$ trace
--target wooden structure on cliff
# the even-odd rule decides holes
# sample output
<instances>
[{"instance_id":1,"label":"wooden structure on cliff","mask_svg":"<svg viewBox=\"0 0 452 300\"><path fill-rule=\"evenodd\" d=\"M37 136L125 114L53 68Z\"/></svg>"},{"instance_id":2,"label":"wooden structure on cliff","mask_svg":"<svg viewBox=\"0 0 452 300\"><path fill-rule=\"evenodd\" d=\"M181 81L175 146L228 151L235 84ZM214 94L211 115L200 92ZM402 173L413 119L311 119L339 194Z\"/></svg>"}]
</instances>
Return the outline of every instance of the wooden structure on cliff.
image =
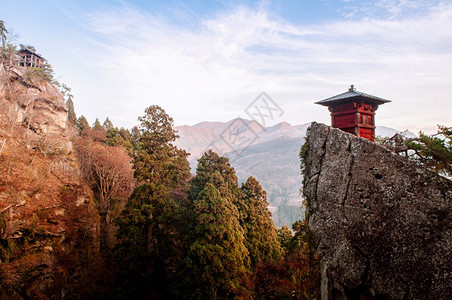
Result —
<instances>
[{"instance_id":1,"label":"wooden structure on cliff","mask_svg":"<svg viewBox=\"0 0 452 300\"><path fill-rule=\"evenodd\" d=\"M18 53L19 57L19 64L20 66L29 67L41 67L44 62L45 59L39 55L32 51L26 48L22 48Z\"/></svg>"},{"instance_id":2,"label":"wooden structure on cliff","mask_svg":"<svg viewBox=\"0 0 452 300\"><path fill-rule=\"evenodd\" d=\"M354 134L359 137L363 137L374 142L375 138L375 112L379 105L390 102L391 101L364 93L356 90L352 84L350 88L347 92L316 102L315 103L320 105L327 106L331 114L331 126L334 128L338 128L346 132Z\"/></svg>"}]
</instances>

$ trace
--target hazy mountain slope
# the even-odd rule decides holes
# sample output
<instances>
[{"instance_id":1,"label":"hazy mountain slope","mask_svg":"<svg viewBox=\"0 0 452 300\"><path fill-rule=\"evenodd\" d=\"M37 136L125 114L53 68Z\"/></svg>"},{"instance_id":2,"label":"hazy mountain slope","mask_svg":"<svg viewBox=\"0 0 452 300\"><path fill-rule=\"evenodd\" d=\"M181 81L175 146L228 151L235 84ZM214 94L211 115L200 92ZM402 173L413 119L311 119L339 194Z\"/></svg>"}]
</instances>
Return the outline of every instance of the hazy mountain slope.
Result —
<instances>
[{"instance_id":1,"label":"hazy mountain slope","mask_svg":"<svg viewBox=\"0 0 452 300\"><path fill-rule=\"evenodd\" d=\"M301 198L299 194L302 178L300 174L300 164L298 154L301 146L304 141L303 137L295 138L281 137L274 140L254 145L245 150L241 156L237 157L231 157L231 162L235 169L240 182L244 181L250 176L255 177L267 192L268 199L273 216L274 221L276 226L280 227L285 224L289 226L294 222L301 217Z\"/></svg>"},{"instance_id":2,"label":"hazy mountain slope","mask_svg":"<svg viewBox=\"0 0 452 300\"><path fill-rule=\"evenodd\" d=\"M217 134L210 129L198 126L183 126L177 127L178 134L180 137L177 141L177 146L181 147L191 154L189 158L193 161L199 158L201 153L203 153L209 144L213 141L217 139Z\"/></svg>"},{"instance_id":3,"label":"hazy mountain slope","mask_svg":"<svg viewBox=\"0 0 452 300\"><path fill-rule=\"evenodd\" d=\"M227 122L202 122L192 126L175 127L180 137L176 144L190 153L189 159L193 172L196 172L197 160L207 149L211 149L222 155L228 156L237 173L240 182L244 181L250 176L254 176L262 185L267 192L270 206L275 224L279 227L285 224L289 226L299 218L301 211L300 207L301 201L299 194L302 178L300 174L298 153L301 146L304 142L305 133L310 123L294 126L284 122L264 128L257 122L238 118ZM376 134L382 136L391 136L400 131L395 129L377 125ZM414 134L406 133L410 136Z\"/></svg>"},{"instance_id":4,"label":"hazy mountain slope","mask_svg":"<svg viewBox=\"0 0 452 300\"><path fill-rule=\"evenodd\" d=\"M192 154L189 158L192 167L196 166L196 160L199 159L203 152L208 149L212 149L218 153L223 154L244 149L250 146L274 140L283 137L297 138L304 135L309 124L293 126L285 122L269 127L265 128L257 122L239 118L226 122L202 122L192 126L180 126L176 128L180 137L175 144Z\"/></svg>"},{"instance_id":5,"label":"hazy mountain slope","mask_svg":"<svg viewBox=\"0 0 452 300\"><path fill-rule=\"evenodd\" d=\"M398 133L402 132L396 129L384 126L377 126L375 131L375 135L377 136L386 137L391 137ZM416 135L411 132L406 132L406 136L409 137L416 137L414 136Z\"/></svg>"}]
</instances>

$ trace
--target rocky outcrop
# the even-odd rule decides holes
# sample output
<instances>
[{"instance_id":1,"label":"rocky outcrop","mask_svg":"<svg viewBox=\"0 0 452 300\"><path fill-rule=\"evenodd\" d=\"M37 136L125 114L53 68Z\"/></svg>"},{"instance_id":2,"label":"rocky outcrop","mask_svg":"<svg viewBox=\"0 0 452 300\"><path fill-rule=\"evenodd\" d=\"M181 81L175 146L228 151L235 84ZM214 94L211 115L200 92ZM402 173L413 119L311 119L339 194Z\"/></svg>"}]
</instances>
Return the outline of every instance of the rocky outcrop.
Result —
<instances>
[{"instance_id":1,"label":"rocky outcrop","mask_svg":"<svg viewBox=\"0 0 452 300\"><path fill-rule=\"evenodd\" d=\"M322 299L452 299L452 182L431 172L413 164L385 148L367 140L321 124L313 123L309 135L305 166L305 176L303 192L310 206L309 226L318 239L318 253L321 259L322 273Z\"/></svg>"},{"instance_id":2,"label":"rocky outcrop","mask_svg":"<svg viewBox=\"0 0 452 300\"><path fill-rule=\"evenodd\" d=\"M54 85L38 76L28 74L27 68L19 67L11 67L7 69L4 65L0 63L0 128L5 131L17 131L17 127L24 127L29 130L24 131L27 138L27 145L30 147L36 147L46 143L55 147L57 143L61 151L71 152L72 148L69 138L72 133L71 127L69 126L67 116L68 112L62 95Z\"/></svg>"},{"instance_id":3,"label":"rocky outcrop","mask_svg":"<svg viewBox=\"0 0 452 300\"><path fill-rule=\"evenodd\" d=\"M81 178L77 160L71 152L71 136L73 129L67 122L67 110L60 92L50 83L35 76L27 75L26 68L6 69L0 62L0 299L49 299L76 298L91 280L90 267L95 265L99 246L99 217L93 202L91 191Z\"/></svg>"}]
</instances>

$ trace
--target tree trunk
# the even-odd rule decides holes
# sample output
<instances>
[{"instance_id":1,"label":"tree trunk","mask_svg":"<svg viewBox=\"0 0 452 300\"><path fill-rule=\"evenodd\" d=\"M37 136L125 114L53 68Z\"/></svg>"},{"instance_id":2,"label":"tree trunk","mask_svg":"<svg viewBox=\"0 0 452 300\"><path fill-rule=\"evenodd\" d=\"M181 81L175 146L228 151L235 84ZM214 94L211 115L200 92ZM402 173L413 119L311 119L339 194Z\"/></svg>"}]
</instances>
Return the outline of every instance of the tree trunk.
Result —
<instances>
[{"instance_id":1,"label":"tree trunk","mask_svg":"<svg viewBox=\"0 0 452 300\"><path fill-rule=\"evenodd\" d=\"M108 220L107 222L108 215L108 211L99 211L100 221L100 253L102 256L106 256L109 252L108 241L108 232L109 234L108 225Z\"/></svg>"},{"instance_id":2,"label":"tree trunk","mask_svg":"<svg viewBox=\"0 0 452 300\"><path fill-rule=\"evenodd\" d=\"M149 254L152 250L152 224L148 224L146 230L147 250ZM152 213L150 213L149 216L150 219L152 219Z\"/></svg>"}]
</instances>

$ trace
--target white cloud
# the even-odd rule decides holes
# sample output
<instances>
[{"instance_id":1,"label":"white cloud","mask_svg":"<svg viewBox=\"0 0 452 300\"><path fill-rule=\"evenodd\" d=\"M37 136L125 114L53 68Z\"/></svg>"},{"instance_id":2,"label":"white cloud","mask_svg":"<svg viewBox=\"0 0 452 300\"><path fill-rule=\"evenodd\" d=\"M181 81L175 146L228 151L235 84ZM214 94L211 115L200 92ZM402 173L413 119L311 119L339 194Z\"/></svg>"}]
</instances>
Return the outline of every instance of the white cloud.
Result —
<instances>
[{"instance_id":1,"label":"white cloud","mask_svg":"<svg viewBox=\"0 0 452 300\"><path fill-rule=\"evenodd\" d=\"M131 126L147 105L160 104L173 116L177 124L194 123L205 120L228 120L238 116L246 117L243 110L261 91L265 91L285 110L285 116L274 122L285 121L298 124L314 120L329 122L328 112L324 108L313 105L314 101L345 91L349 84L354 83L359 90L394 100L380 109L377 115L377 124L412 130L431 130L439 123L446 124L449 120L452 71L452 33L452 6L440 4L425 11L425 15L396 19L367 18L353 21L349 20L323 25L301 26L268 16L265 6L254 10L243 6L217 15L188 28L173 23L163 17L127 8L112 10L90 15L88 25L98 38L96 51L92 55L92 61L114 85L121 97L109 99L113 109L108 113L113 120L129 117L130 123L120 125ZM397 1L381 0L376 3L395 16L406 9L413 9L413 1Z\"/></svg>"},{"instance_id":2,"label":"white cloud","mask_svg":"<svg viewBox=\"0 0 452 300\"><path fill-rule=\"evenodd\" d=\"M349 0L343 1L347 4L340 9L345 17L357 17L361 18L366 17L375 18L375 17L387 19L404 18L412 18L418 16L423 16L426 12L429 13L431 9L436 9L437 7L445 5L443 2L434 0Z\"/></svg>"}]
</instances>

